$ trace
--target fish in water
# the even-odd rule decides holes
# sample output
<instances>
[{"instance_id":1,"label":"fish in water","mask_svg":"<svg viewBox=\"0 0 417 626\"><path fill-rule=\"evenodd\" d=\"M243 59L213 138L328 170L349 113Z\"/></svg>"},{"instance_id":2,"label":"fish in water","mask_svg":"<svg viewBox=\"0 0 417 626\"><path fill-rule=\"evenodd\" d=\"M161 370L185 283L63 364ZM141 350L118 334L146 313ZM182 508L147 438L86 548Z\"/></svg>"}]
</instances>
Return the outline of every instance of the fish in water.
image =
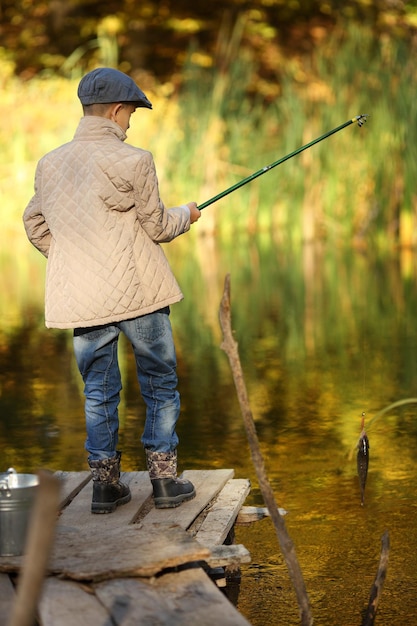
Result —
<instances>
[{"instance_id":1,"label":"fish in water","mask_svg":"<svg viewBox=\"0 0 417 626\"><path fill-rule=\"evenodd\" d=\"M360 486L361 490L361 504L363 507L364 501L365 487L366 483L368 470L369 460L369 442L368 437L365 430L365 413L362 413L361 428L361 434L358 442L357 461L357 468L359 479Z\"/></svg>"}]
</instances>

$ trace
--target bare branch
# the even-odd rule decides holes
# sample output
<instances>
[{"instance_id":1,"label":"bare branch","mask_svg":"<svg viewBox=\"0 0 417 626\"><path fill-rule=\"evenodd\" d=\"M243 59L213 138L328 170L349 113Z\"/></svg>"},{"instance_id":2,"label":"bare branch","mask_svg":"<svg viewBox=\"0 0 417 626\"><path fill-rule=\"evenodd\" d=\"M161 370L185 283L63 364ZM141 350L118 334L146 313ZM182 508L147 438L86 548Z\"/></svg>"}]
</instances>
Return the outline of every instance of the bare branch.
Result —
<instances>
[{"instance_id":1,"label":"bare branch","mask_svg":"<svg viewBox=\"0 0 417 626\"><path fill-rule=\"evenodd\" d=\"M371 592L367 609L362 625L363 626L373 626L378 606L386 576L390 545L389 535L388 531L385 531L382 537L382 543L379 567L377 573Z\"/></svg>"},{"instance_id":2,"label":"bare branch","mask_svg":"<svg viewBox=\"0 0 417 626\"><path fill-rule=\"evenodd\" d=\"M249 444L251 454L263 499L270 513L284 558L296 593L300 614L302 626L311 626L313 622L309 600L302 574L296 555L294 545L287 531L284 520L278 509L271 486L266 473L265 466L256 431L252 413L250 407L237 347L237 343L234 339L231 328L230 297L230 275L226 275L224 289L219 312L220 323L223 333L221 348L227 354L231 368Z\"/></svg>"}]
</instances>

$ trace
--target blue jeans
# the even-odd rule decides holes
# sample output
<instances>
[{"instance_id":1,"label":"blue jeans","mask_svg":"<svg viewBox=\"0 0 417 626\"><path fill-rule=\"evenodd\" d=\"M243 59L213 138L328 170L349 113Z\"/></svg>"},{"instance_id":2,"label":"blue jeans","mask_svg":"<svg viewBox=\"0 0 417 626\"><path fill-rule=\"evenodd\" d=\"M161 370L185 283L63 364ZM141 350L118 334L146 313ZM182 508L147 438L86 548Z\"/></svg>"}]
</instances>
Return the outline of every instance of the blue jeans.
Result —
<instances>
[{"instance_id":1,"label":"blue jeans","mask_svg":"<svg viewBox=\"0 0 417 626\"><path fill-rule=\"evenodd\" d=\"M141 393L146 405L146 416L145 425L141 440L144 447L157 452L167 452L174 451L179 443L175 429L180 410L180 397L177 390L176 357L169 314L169 306L156 312L129 320L90 328L79 328L74 330L74 350L77 363L85 384L85 407L87 438L85 446L89 454L89 461L112 457L116 454L119 427L118 410L122 385L117 353L119 335L122 331L131 343L134 351L138 379Z\"/></svg>"}]
</instances>

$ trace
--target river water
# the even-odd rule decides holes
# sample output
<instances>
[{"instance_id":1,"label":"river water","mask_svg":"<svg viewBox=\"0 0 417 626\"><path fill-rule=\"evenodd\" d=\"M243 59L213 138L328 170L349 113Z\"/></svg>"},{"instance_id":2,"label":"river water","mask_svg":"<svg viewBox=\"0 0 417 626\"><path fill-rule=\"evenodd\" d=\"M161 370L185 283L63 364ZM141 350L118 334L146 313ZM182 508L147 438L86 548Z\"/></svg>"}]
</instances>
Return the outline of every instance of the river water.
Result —
<instances>
[{"instance_id":1,"label":"river water","mask_svg":"<svg viewBox=\"0 0 417 626\"><path fill-rule=\"evenodd\" d=\"M323 626L359 626L378 567L383 532L389 531L390 549L387 576L376 619L377 626L417 625L417 462L417 332L416 328L417 276L415 255L373 256L366 251L310 246L287 252L269 236L238 239L220 249L210 237L197 237L171 244L168 253L186 299L173 307L171 316L177 346L182 412L178 430L180 469L234 468L236 478L251 478L252 488L247 504L263 505L252 462L227 357L222 350L218 311L226 273L231 275L232 322L254 419L268 475L279 506L287 510L285 521L299 560L316 624ZM86 469L82 387L72 354L71 332L44 329L42 305L43 261L29 253L30 261L18 273L10 261L3 262L0 337L0 454L2 471L11 466L22 472L32 472L41 467L74 471ZM237 607L254 626L299 624L296 599L272 523L267 518L251 526L236 528L236 541L248 547L253 561L243 568ZM124 387L120 411L120 446L124 471L145 470L140 438L144 416L129 345L121 340L120 355ZM369 426L370 460L364 507L362 507L355 460L362 412Z\"/></svg>"}]
</instances>

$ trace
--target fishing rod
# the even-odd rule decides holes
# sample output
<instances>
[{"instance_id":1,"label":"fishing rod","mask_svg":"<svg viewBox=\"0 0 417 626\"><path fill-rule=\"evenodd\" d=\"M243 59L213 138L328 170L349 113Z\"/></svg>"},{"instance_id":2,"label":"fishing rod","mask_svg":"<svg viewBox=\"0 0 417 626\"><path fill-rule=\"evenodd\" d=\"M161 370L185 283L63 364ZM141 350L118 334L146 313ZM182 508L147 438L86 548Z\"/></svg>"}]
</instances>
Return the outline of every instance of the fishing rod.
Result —
<instances>
[{"instance_id":1,"label":"fishing rod","mask_svg":"<svg viewBox=\"0 0 417 626\"><path fill-rule=\"evenodd\" d=\"M368 114L363 114L354 117L343 124L315 139L287 155L255 172L227 189L201 204L197 207L200 211L205 208L260 176L289 159L339 131L357 121L359 128L367 121Z\"/></svg>"}]
</instances>

